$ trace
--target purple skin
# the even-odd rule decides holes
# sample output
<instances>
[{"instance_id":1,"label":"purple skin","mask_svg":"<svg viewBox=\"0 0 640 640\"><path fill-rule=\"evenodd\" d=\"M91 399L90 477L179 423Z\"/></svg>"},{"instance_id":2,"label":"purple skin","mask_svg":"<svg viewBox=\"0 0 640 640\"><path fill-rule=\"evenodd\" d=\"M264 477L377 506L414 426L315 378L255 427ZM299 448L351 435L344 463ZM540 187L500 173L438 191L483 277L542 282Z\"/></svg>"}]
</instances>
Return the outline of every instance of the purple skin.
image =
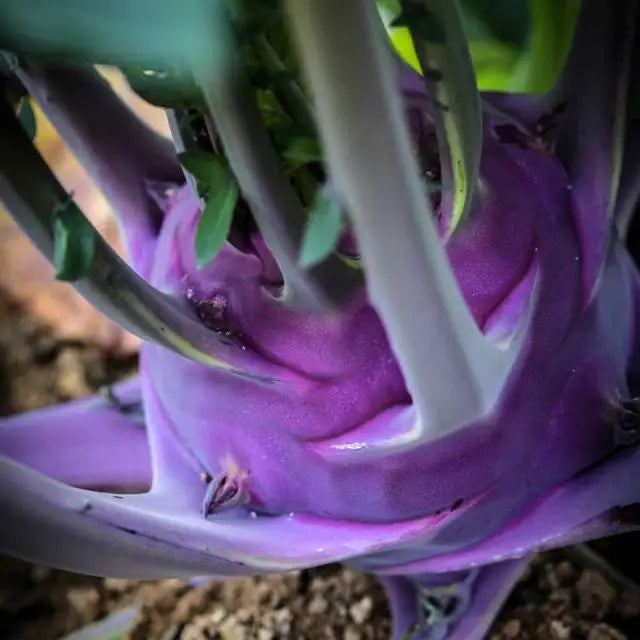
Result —
<instances>
[{"instance_id":1,"label":"purple skin","mask_svg":"<svg viewBox=\"0 0 640 640\"><path fill-rule=\"evenodd\" d=\"M640 501L636 476L640 449L617 446L634 444L634 432L621 433L622 402L634 393L628 386L637 378L640 278L620 239L611 233L613 205L609 198L615 172L614 154L605 153L616 133L604 126L597 139L559 135L557 155L536 142L529 132L540 113L536 103L486 97L518 117L525 145L499 135L502 116L487 110L480 174L483 186L470 216L446 244L446 252L466 304L479 328L493 343L508 341L525 327L522 348L497 405L488 416L435 441L389 455L383 442L411 425L417 414L383 324L362 290L341 313L321 316L290 309L264 293L263 284L274 282L274 263L259 235L253 252L242 252L228 244L211 264L197 271L193 250L199 203L184 186L167 202L158 234L128 207L120 209L135 268L156 288L183 297L203 322L277 379L266 383L211 369L150 343L142 347L140 379L115 388L116 397L127 403L143 400L146 433L136 417L94 398L6 420L0 424L0 506L7 524L0 529L0 549L16 556L84 573L142 578L263 573L339 561L380 574L394 611L394 638L481 639L531 552L636 528L630 506ZM455 584L457 604L434 613L433 594L446 582ZM420 83L404 75L403 84L411 110L426 100ZM598 123L610 105L605 105L586 116ZM414 144L420 147L424 130L414 128ZM114 488L144 491L148 492L111 494ZM114 200L123 192L115 175ZM425 340L438 342L425 326ZM92 144L99 158L100 137Z\"/></svg>"}]
</instances>

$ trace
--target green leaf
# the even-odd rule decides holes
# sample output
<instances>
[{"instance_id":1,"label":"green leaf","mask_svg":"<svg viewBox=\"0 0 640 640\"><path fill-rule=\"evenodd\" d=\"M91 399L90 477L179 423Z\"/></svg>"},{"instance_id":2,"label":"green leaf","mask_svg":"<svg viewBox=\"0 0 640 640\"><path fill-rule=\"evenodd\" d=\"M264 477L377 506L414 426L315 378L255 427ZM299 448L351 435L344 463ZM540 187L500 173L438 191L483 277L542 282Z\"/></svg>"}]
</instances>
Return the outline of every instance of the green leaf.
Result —
<instances>
[{"instance_id":1,"label":"green leaf","mask_svg":"<svg viewBox=\"0 0 640 640\"><path fill-rule=\"evenodd\" d=\"M18 119L21 125L31 140L34 140L36 133L36 124L35 115L29 99L25 96L20 102L17 114Z\"/></svg>"},{"instance_id":2,"label":"green leaf","mask_svg":"<svg viewBox=\"0 0 640 640\"><path fill-rule=\"evenodd\" d=\"M218 253L226 241L233 218L233 213L239 197L238 187L232 172L222 158L213 154L201 151L193 150L178 154L179 160L183 166L196 180L199 195L207 198L207 203L198 223L195 242L196 266L201 268L207 265Z\"/></svg>"},{"instance_id":3,"label":"green leaf","mask_svg":"<svg viewBox=\"0 0 640 640\"><path fill-rule=\"evenodd\" d=\"M87 275L91 267L95 251L96 241L95 230L80 210L73 202L69 202L60 206L53 214L54 253L53 260L56 271L55 275L58 280L72 281L79 280Z\"/></svg>"},{"instance_id":4,"label":"green leaf","mask_svg":"<svg viewBox=\"0 0 640 640\"><path fill-rule=\"evenodd\" d=\"M459 5L477 78L478 88L483 91L538 93L546 92L552 87L564 65L572 40L581 0L511 0L507 3L501 3L494 0L460 0ZM399 56L415 70L421 73L421 67L407 25L411 26L414 31L420 29L419 23L405 17L398 22L393 20L401 11L401 0L377 0L377 5L388 31L390 40ZM434 42L433 35L427 37L426 28L421 36L428 41Z\"/></svg>"},{"instance_id":5,"label":"green leaf","mask_svg":"<svg viewBox=\"0 0 640 640\"><path fill-rule=\"evenodd\" d=\"M204 151L194 150L190 150L178 154L178 159L182 166L196 179L198 194L201 198L208 193L212 182L220 173L221 167L226 170L226 165L218 156Z\"/></svg>"},{"instance_id":6,"label":"green leaf","mask_svg":"<svg viewBox=\"0 0 640 640\"><path fill-rule=\"evenodd\" d=\"M202 268L212 261L221 249L226 241L233 218L233 214L238 200L238 186L231 172L222 161L216 158L217 162L212 170L208 185L208 201L199 221L195 241L196 266Z\"/></svg>"},{"instance_id":7,"label":"green leaf","mask_svg":"<svg viewBox=\"0 0 640 640\"><path fill-rule=\"evenodd\" d=\"M178 154L178 160L187 171L197 180L207 184L210 182L211 178L218 169L220 162L219 158L215 155L204 151L190 150Z\"/></svg>"},{"instance_id":8,"label":"green leaf","mask_svg":"<svg viewBox=\"0 0 640 640\"><path fill-rule=\"evenodd\" d=\"M318 141L309 137L297 136L290 140L283 152L283 156L289 163L293 167L297 167L314 162L322 161L322 152Z\"/></svg>"},{"instance_id":9,"label":"green leaf","mask_svg":"<svg viewBox=\"0 0 640 640\"><path fill-rule=\"evenodd\" d=\"M531 23L527 47L520 56L509 81L508 92L519 92L543 93L551 89L563 67L571 46L581 4L581 0L565 0L561 2L554 0L529 0L531 16Z\"/></svg>"},{"instance_id":10,"label":"green leaf","mask_svg":"<svg viewBox=\"0 0 640 640\"><path fill-rule=\"evenodd\" d=\"M338 201L325 193L321 192L317 197L309 216L308 222L303 239L298 263L304 268L310 268L326 259L333 251L339 239L343 226L343 209Z\"/></svg>"}]
</instances>

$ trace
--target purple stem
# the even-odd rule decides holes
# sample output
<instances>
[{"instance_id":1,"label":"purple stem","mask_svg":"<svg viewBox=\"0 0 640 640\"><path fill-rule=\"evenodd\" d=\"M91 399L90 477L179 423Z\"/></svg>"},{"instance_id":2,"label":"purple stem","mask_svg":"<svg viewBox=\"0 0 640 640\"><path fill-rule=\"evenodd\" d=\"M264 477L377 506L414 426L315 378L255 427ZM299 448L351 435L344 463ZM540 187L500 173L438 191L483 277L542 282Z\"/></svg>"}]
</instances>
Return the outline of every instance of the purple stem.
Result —
<instances>
[{"instance_id":1,"label":"purple stem","mask_svg":"<svg viewBox=\"0 0 640 640\"><path fill-rule=\"evenodd\" d=\"M557 89L567 104L560 124L557 153L564 163L572 189L576 221L582 248L583 282L587 303L593 294L609 246L615 203L621 171L627 98L629 66L637 4L633 2L611 2L607 0L584 0L571 53Z\"/></svg>"},{"instance_id":2,"label":"purple stem","mask_svg":"<svg viewBox=\"0 0 640 640\"><path fill-rule=\"evenodd\" d=\"M64 483L83 488L119 488L130 490L147 490L151 481L149 454L144 424L139 418L115 407L102 397L94 396L89 398L0 420L0 454ZM142 402L138 380L132 380L114 387L114 393L124 408Z\"/></svg>"},{"instance_id":3,"label":"purple stem","mask_svg":"<svg viewBox=\"0 0 640 640\"><path fill-rule=\"evenodd\" d=\"M504 562L481 569L473 583L468 607L449 631L446 640L483 640L515 583L522 574L529 561L528 556L527 558Z\"/></svg>"},{"instance_id":4,"label":"purple stem","mask_svg":"<svg viewBox=\"0 0 640 640\"><path fill-rule=\"evenodd\" d=\"M369 295L384 324L419 415L416 423L385 445L385 453L404 450L441 438L486 415L492 410L510 372L516 352L499 351L483 337L461 295L432 218L432 212L411 151L410 139L398 89L398 77L374 3L358 0L347 3L336 0L289 0L286 5L307 74L313 87L318 123L330 172L343 197L355 227L365 269Z\"/></svg>"},{"instance_id":5,"label":"purple stem","mask_svg":"<svg viewBox=\"0 0 640 640\"><path fill-rule=\"evenodd\" d=\"M393 622L392 640L483 640L488 630L514 585L528 564L530 558L525 558L489 566L475 573L466 572L462 574L427 574L408 578L403 576L383 577L381 581L389 600ZM427 618L422 611L427 603L445 602L448 598L453 604L450 611Z\"/></svg>"},{"instance_id":6,"label":"purple stem","mask_svg":"<svg viewBox=\"0 0 640 640\"><path fill-rule=\"evenodd\" d=\"M334 520L301 514L276 516L262 515L239 507L205 518L199 512L206 485L193 483L186 486L179 480L145 494L109 494L68 487L4 457L0 457L0 510L6 523L0 530L0 549L16 557L81 573L142 579L180 577L207 574L226 576L282 571L341 561L390 547L402 546L444 524L442 519L428 517L394 523L368 523Z\"/></svg>"},{"instance_id":7,"label":"purple stem","mask_svg":"<svg viewBox=\"0 0 640 640\"><path fill-rule=\"evenodd\" d=\"M541 117L552 112L558 105L562 98L556 89L544 95L502 93L496 92L486 92L481 95L485 111L495 117L502 118L506 122L510 121L516 126L531 135L535 132L537 124Z\"/></svg>"},{"instance_id":8,"label":"purple stem","mask_svg":"<svg viewBox=\"0 0 640 640\"><path fill-rule=\"evenodd\" d=\"M53 124L65 142L110 202L123 230L130 258L135 269L144 276L149 267L153 244L162 220L162 212L148 192L147 182L182 184L184 180L171 143L149 128L116 94L105 79L94 68L44 67L29 65L18 69L19 78Z\"/></svg>"},{"instance_id":9,"label":"purple stem","mask_svg":"<svg viewBox=\"0 0 640 640\"><path fill-rule=\"evenodd\" d=\"M192 509L199 509L206 485L202 475L206 470L206 466L201 463L197 455L182 442L174 425L168 417L153 386L146 356L146 350L142 348L140 363L142 386L147 423L153 426L148 429L148 436L151 460L153 484L153 492L170 493L177 487L185 500L189 503L191 494L196 496L190 505Z\"/></svg>"},{"instance_id":10,"label":"purple stem","mask_svg":"<svg viewBox=\"0 0 640 640\"><path fill-rule=\"evenodd\" d=\"M416 587L409 579L402 576L380 576L379 580L383 587L388 600L389 605L392 615L392 640L402 640L407 637L410 630L416 621L418 608Z\"/></svg>"},{"instance_id":11,"label":"purple stem","mask_svg":"<svg viewBox=\"0 0 640 640\"><path fill-rule=\"evenodd\" d=\"M640 523L630 506L640 503L640 487L636 481L640 464L640 447L629 450L623 450L611 456L601 463L579 474L569 481L543 495L496 534L473 546L457 552L446 553L424 560L381 569L380 573L395 574L454 571L520 557L545 549L565 546L595 538L640 528Z\"/></svg>"}]
</instances>

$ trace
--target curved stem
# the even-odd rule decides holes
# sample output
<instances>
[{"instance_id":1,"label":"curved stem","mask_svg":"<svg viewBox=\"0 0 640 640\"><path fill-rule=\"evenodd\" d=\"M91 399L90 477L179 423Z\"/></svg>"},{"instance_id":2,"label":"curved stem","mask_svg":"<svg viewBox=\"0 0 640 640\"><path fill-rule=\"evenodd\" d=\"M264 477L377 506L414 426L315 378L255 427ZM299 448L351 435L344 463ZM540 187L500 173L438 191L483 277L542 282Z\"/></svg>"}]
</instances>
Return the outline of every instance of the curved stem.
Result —
<instances>
[{"instance_id":1,"label":"curved stem","mask_svg":"<svg viewBox=\"0 0 640 640\"><path fill-rule=\"evenodd\" d=\"M315 566L375 552L385 547L400 546L425 534L434 523L433 517L394 523L365 523L338 521L303 515L261 516L240 508L206 518L193 505L204 497L204 484L199 491L174 484L171 492L155 491L145 494L114 495L72 488L45 477L4 457L0 457L0 508L4 521L0 531L0 550L20 558L81 573L143 579L147 578L188 577L205 574L228 575L265 573ZM194 492L185 504L183 491Z\"/></svg>"},{"instance_id":2,"label":"curved stem","mask_svg":"<svg viewBox=\"0 0 640 640\"><path fill-rule=\"evenodd\" d=\"M129 254L137 270L145 274L149 266L153 242L162 221L162 212L149 194L147 186L149 181L183 183L182 174L171 143L153 131L124 104L101 75L93 68L40 67L29 65L17 69L17 75L94 181L108 199L123 228Z\"/></svg>"},{"instance_id":3,"label":"curved stem","mask_svg":"<svg viewBox=\"0 0 640 640\"><path fill-rule=\"evenodd\" d=\"M88 275L74 282L75 288L90 302L109 317L145 340L152 340L190 358L221 370L266 380L273 380L282 372L276 367L272 367L261 358L238 345L228 344L198 321L183 304L151 287L123 262L95 230L95 249ZM38 248L49 260L53 257L53 219L61 206L75 207L6 105L0 103L0 131L4 152L0 154L0 197L9 211Z\"/></svg>"},{"instance_id":4,"label":"curved stem","mask_svg":"<svg viewBox=\"0 0 640 640\"><path fill-rule=\"evenodd\" d=\"M200 69L196 75L224 146L229 162L266 242L281 270L285 283L283 301L292 305L321 311L344 300L362 282L358 270L348 267L335 255L308 272L298 265L298 258L307 219L307 215L292 187L285 176L281 163L264 126L251 88L246 77L228 18L221 9L212 36L221 47L226 44L227 54L213 57L210 64Z\"/></svg>"},{"instance_id":5,"label":"curved stem","mask_svg":"<svg viewBox=\"0 0 640 640\"><path fill-rule=\"evenodd\" d=\"M0 502L6 525L0 528L0 550L17 558L71 571L107 577L159 579L170 577L188 578L206 571L228 575L243 574L243 567L212 556L201 549L194 549L181 545L176 539L168 540L148 522L144 532L137 524L148 518L148 510L141 505L152 500L151 494L135 495L120 495L106 494L71 488L49 479L0 456ZM103 513L110 505L117 512L128 513L129 519L110 518ZM169 516L167 505L163 505L167 520ZM170 519L178 521L174 511ZM154 505L160 509L157 499Z\"/></svg>"},{"instance_id":6,"label":"curved stem","mask_svg":"<svg viewBox=\"0 0 640 640\"><path fill-rule=\"evenodd\" d=\"M473 582L471 589L470 598L467 606L453 626L446 640L483 640L486 636L491 625L511 591L513 587L524 571L531 558L526 558L504 562L480 569Z\"/></svg>"},{"instance_id":7,"label":"curved stem","mask_svg":"<svg viewBox=\"0 0 640 640\"><path fill-rule=\"evenodd\" d=\"M635 480L640 466L640 448L618 452L598 465L583 472L542 496L516 517L501 530L474 546L457 552L447 553L427 559L380 570L380 573L403 574L456 571L471 566L477 566L519 557L545 549L566 546L591 539L639 529L640 524L632 506L640 502L640 488Z\"/></svg>"},{"instance_id":8,"label":"curved stem","mask_svg":"<svg viewBox=\"0 0 640 640\"><path fill-rule=\"evenodd\" d=\"M141 396L138 380L114 386L113 394L123 404L119 407L99 396L26 413L0 421L0 454L64 483L86 488L125 488L129 490L144 490L150 486L151 478L147 437L142 415ZM135 408L135 413L127 410Z\"/></svg>"},{"instance_id":9,"label":"curved stem","mask_svg":"<svg viewBox=\"0 0 640 640\"><path fill-rule=\"evenodd\" d=\"M447 231L450 235L459 223L470 211L479 176L479 167L482 148L482 116L475 74L456 0L402 0L406 16L416 15L415 21L409 18L409 28L423 72L424 82L434 104L433 110L439 142L444 191L451 200ZM431 22L433 34L422 34L417 25L421 18Z\"/></svg>"},{"instance_id":10,"label":"curved stem","mask_svg":"<svg viewBox=\"0 0 640 640\"><path fill-rule=\"evenodd\" d=\"M467 571L462 574L426 574L409 577L399 576L380 578L389 598L393 619L393 640L483 640L509 593L529 562L527 558L493 565L474 572Z\"/></svg>"},{"instance_id":11,"label":"curved stem","mask_svg":"<svg viewBox=\"0 0 640 640\"><path fill-rule=\"evenodd\" d=\"M392 640L405 640L410 638L410 633L417 621L418 607L416 590L415 586L409 579L402 576L380 576L379 580L382 585L387 597L392 616Z\"/></svg>"},{"instance_id":12,"label":"curved stem","mask_svg":"<svg viewBox=\"0 0 640 640\"><path fill-rule=\"evenodd\" d=\"M353 219L365 267L370 297L382 318L421 419L410 431L399 435L389 446L394 449L403 449L444 436L490 411L503 387L514 357L511 353L500 352L485 341L464 302L440 242L425 191L417 175L391 57L373 2L356 0L346 3L336 0L288 0L287 7L314 95L319 125L331 173Z\"/></svg>"},{"instance_id":13,"label":"curved stem","mask_svg":"<svg viewBox=\"0 0 640 640\"><path fill-rule=\"evenodd\" d=\"M141 352L140 368L142 379L142 389L147 420L149 425L148 434L154 492L166 493L177 492L187 506L197 510L200 505L205 484L202 475L206 468L184 440L179 437L176 427L168 417L153 385L144 348ZM196 496L190 504L191 496Z\"/></svg>"},{"instance_id":14,"label":"curved stem","mask_svg":"<svg viewBox=\"0 0 640 640\"><path fill-rule=\"evenodd\" d=\"M566 102L566 106L559 129L557 151L566 168L575 204L574 211L583 250L582 258L585 305L591 298L604 264L603 257L609 246L615 205L621 173L630 60L637 10L637 2L612 3L607 0L585 0L582 5L572 49L558 89Z\"/></svg>"}]
</instances>

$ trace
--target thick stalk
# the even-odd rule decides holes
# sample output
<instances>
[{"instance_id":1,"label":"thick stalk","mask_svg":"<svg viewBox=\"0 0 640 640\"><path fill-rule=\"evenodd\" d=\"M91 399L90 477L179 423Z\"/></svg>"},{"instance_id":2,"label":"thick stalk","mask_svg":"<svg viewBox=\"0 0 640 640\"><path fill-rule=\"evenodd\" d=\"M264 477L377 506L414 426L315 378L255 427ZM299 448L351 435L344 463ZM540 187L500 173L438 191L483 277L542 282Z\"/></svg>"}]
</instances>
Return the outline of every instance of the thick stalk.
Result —
<instances>
[{"instance_id":1,"label":"thick stalk","mask_svg":"<svg viewBox=\"0 0 640 640\"><path fill-rule=\"evenodd\" d=\"M203 517L197 505L204 495L205 485L185 488L176 482L169 491L143 494L115 495L71 488L0 456L0 512L5 520L0 530L0 550L16 557L80 573L144 579L175 577L188 578L202 574L228 576L278 572L342 561L377 551L388 546L400 546L424 535L433 524L433 517L390 523L345 522L300 514L273 516L251 515L248 510L240 509L218 516Z\"/></svg>"},{"instance_id":2,"label":"thick stalk","mask_svg":"<svg viewBox=\"0 0 640 640\"><path fill-rule=\"evenodd\" d=\"M154 132L123 103L100 74L93 68L38 67L30 65L18 69L17 74L29 92L33 96L68 146L109 201L123 228L129 254L136 268L143 273L148 267L154 238L161 224L162 213L147 190L149 181L182 183L182 175L171 143Z\"/></svg>"},{"instance_id":3,"label":"thick stalk","mask_svg":"<svg viewBox=\"0 0 640 640\"><path fill-rule=\"evenodd\" d=\"M156 290L139 277L117 255L95 230L95 251L87 275L72 284L90 302L109 317L145 340L155 341L189 358L223 370L269 379L274 372L270 366L237 345L226 345L216 333L206 328L176 300ZM4 150L0 155L0 199L40 251L51 261L54 253L53 220L61 207L75 207L16 120L6 104L0 103L0 138Z\"/></svg>"},{"instance_id":4,"label":"thick stalk","mask_svg":"<svg viewBox=\"0 0 640 640\"><path fill-rule=\"evenodd\" d=\"M226 47L226 54L212 56L209 64L198 68L196 75L224 146L229 162L266 242L281 270L286 285L281 300L292 305L321 311L344 299L361 280L358 270L348 267L335 255L313 269L306 271L298 265L299 252L306 224L307 215L287 178L264 125L250 85L247 80L229 21L222 8L210 36L215 39L221 49Z\"/></svg>"},{"instance_id":5,"label":"thick stalk","mask_svg":"<svg viewBox=\"0 0 640 640\"><path fill-rule=\"evenodd\" d=\"M287 6L315 98L318 121L330 170L353 219L365 267L370 297L381 316L420 417L415 427L389 443L393 449L411 447L439 438L487 414L494 405L510 370L512 354L500 352L486 342L469 312L460 293L438 237L429 203L412 157L410 142L390 53L381 33L374 3L362 0L345 3L338 0L288 0Z\"/></svg>"}]
</instances>

